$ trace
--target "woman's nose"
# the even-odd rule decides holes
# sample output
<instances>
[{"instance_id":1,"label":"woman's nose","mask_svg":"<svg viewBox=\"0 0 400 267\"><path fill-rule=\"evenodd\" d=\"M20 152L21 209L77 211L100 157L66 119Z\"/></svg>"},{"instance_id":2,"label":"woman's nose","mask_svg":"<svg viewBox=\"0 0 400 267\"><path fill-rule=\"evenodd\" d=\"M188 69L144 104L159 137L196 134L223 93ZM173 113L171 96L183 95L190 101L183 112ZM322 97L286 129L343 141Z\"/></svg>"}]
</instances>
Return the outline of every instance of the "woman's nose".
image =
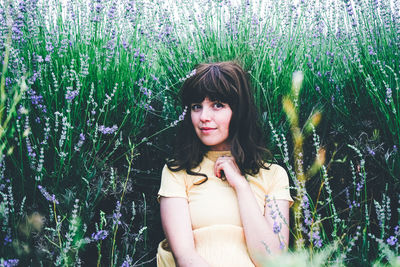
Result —
<instances>
[{"instance_id":1,"label":"woman's nose","mask_svg":"<svg viewBox=\"0 0 400 267\"><path fill-rule=\"evenodd\" d=\"M203 108L200 115L200 120L203 121L207 121L211 119L211 112L208 108L204 107Z\"/></svg>"}]
</instances>

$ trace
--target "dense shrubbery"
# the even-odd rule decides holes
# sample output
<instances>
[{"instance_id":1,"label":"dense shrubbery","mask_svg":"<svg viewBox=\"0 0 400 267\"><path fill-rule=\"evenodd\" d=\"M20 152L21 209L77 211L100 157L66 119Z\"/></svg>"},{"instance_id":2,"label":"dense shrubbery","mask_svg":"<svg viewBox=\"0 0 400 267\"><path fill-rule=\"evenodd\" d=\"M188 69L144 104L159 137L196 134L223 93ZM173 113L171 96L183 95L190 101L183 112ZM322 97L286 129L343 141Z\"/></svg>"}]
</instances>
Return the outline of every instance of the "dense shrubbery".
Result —
<instances>
[{"instance_id":1,"label":"dense shrubbery","mask_svg":"<svg viewBox=\"0 0 400 267\"><path fill-rule=\"evenodd\" d=\"M61 265L112 266L154 265L156 247L162 236L156 199L160 170L170 152L175 127L182 118L177 97L178 88L197 63L210 61L237 60L248 70L269 143L277 162L286 167L292 182L292 195L296 197L292 220L291 252L274 261L298 266L300 258L311 264L353 265L386 264L398 265L400 229L399 181L400 175L400 104L399 99L400 53L400 1L337 1L271 1L261 6L248 0L235 5L227 1L182 1L175 6L161 1L106 0L66 1L66 6L56 0L5 0L0 5L0 48L2 65L0 99L1 194L0 215L0 265L11 266ZM300 91L292 89L292 74L300 70L304 76Z\"/></svg>"}]
</instances>

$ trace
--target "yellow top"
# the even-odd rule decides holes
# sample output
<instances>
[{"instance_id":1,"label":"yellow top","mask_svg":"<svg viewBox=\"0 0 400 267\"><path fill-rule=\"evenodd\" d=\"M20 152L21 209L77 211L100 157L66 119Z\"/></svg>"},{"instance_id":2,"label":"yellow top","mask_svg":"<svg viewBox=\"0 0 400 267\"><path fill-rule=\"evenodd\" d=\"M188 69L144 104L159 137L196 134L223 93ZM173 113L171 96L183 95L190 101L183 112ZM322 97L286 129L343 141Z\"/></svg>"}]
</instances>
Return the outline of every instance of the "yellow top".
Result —
<instances>
[{"instance_id":1,"label":"yellow top","mask_svg":"<svg viewBox=\"0 0 400 267\"><path fill-rule=\"evenodd\" d=\"M188 175L185 170L174 172L170 171L166 165L163 169L160 189L157 196L170 197L181 197L187 199L189 208L196 250L212 267L222 266L239 267L254 266L248 254L235 191L229 184L214 175L214 165L217 158L223 155L230 155L230 151L209 151L194 172L205 173L208 177L208 181L199 185L195 185L205 179L203 176ZM278 165L272 164L268 170L262 168L256 176L245 175L254 194L262 214L264 214L266 198L293 201L290 195L288 177L286 171ZM159 244L157 256L157 266L175 266L174 260L169 250L166 239Z\"/></svg>"}]
</instances>

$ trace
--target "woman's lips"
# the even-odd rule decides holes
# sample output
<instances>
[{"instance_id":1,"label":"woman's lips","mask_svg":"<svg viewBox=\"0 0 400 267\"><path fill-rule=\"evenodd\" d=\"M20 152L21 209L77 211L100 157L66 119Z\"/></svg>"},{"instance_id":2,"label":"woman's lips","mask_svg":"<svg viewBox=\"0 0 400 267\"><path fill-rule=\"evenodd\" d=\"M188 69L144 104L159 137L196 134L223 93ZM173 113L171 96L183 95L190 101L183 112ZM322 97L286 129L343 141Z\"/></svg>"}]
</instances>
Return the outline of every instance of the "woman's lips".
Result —
<instances>
[{"instance_id":1,"label":"woman's lips","mask_svg":"<svg viewBox=\"0 0 400 267\"><path fill-rule=\"evenodd\" d=\"M201 130L201 132L206 134L211 132L217 128L203 127L199 129Z\"/></svg>"}]
</instances>

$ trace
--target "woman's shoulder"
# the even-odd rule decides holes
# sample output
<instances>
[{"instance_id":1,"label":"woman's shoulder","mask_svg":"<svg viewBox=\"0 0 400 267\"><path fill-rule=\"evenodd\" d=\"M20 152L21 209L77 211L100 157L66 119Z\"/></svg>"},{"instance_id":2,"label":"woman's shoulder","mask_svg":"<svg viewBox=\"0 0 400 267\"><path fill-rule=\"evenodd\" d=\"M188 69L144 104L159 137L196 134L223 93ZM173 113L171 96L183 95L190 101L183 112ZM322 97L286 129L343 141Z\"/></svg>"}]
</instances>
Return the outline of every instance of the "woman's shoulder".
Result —
<instances>
[{"instance_id":1,"label":"woman's shoulder","mask_svg":"<svg viewBox=\"0 0 400 267\"><path fill-rule=\"evenodd\" d=\"M259 174L265 179L270 177L275 178L285 176L287 176L287 173L285 169L280 165L273 163L266 163L265 166L267 168L260 168L260 172Z\"/></svg>"},{"instance_id":2,"label":"woman's shoulder","mask_svg":"<svg viewBox=\"0 0 400 267\"><path fill-rule=\"evenodd\" d=\"M259 170L263 170L268 172L275 171L285 171L285 169L280 165L275 163L267 162L263 165L267 168L262 168Z\"/></svg>"},{"instance_id":3,"label":"woman's shoulder","mask_svg":"<svg viewBox=\"0 0 400 267\"><path fill-rule=\"evenodd\" d=\"M186 175L186 170L184 169L180 169L176 166L171 166L167 163L165 163L162 169L162 175L173 175L175 176Z\"/></svg>"}]
</instances>

